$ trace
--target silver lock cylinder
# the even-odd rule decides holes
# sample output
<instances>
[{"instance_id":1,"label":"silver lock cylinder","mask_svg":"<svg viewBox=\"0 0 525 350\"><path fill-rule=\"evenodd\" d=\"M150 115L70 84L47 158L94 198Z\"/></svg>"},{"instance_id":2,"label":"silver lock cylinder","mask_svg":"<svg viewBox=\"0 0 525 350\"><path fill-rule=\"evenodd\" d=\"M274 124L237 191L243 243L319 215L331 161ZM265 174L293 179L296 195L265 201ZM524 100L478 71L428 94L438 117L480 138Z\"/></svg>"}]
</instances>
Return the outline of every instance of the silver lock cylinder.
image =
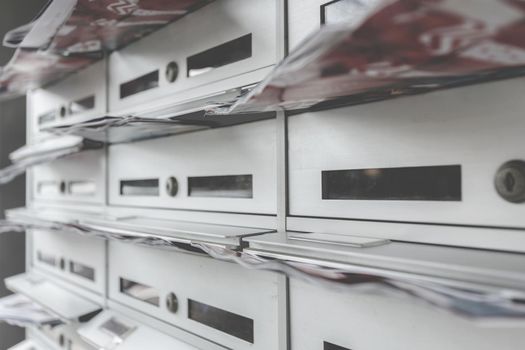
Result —
<instances>
[{"instance_id":1,"label":"silver lock cylinder","mask_svg":"<svg viewBox=\"0 0 525 350\"><path fill-rule=\"evenodd\" d=\"M166 190L168 194L168 195L173 197L177 195L178 191L179 188L177 179L174 177L169 177L166 183Z\"/></svg>"},{"instance_id":2,"label":"silver lock cylinder","mask_svg":"<svg viewBox=\"0 0 525 350\"><path fill-rule=\"evenodd\" d=\"M169 293L166 299L166 306L169 312L170 311L172 313L176 313L178 310L178 300L175 294L173 293Z\"/></svg>"},{"instance_id":3,"label":"silver lock cylinder","mask_svg":"<svg viewBox=\"0 0 525 350\"><path fill-rule=\"evenodd\" d=\"M519 160L513 160L505 163L498 169L495 179L495 187L499 195L508 202L515 203L521 203L525 202L525 161Z\"/></svg>"}]
</instances>

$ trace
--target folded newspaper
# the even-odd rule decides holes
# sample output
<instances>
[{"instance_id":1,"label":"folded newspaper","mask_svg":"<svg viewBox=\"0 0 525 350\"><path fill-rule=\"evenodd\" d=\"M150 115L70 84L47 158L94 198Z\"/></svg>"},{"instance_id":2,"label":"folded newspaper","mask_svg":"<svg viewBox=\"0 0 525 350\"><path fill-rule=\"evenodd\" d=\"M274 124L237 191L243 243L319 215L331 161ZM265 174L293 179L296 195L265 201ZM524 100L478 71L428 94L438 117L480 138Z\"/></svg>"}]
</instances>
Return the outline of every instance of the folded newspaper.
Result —
<instances>
[{"instance_id":1,"label":"folded newspaper","mask_svg":"<svg viewBox=\"0 0 525 350\"><path fill-rule=\"evenodd\" d=\"M50 325L54 325L62 323L58 317L53 315L35 303L25 296L20 294L14 294L0 299L0 320L9 324L21 327L37 326Z\"/></svg>"},{"instance_id":2,"label":"folded newspaper","mask_svg":"<svg viewBox=\"0 0 525 350\"><path fill-rule=\"evenodd\" d=\"M24 172L29 168L38 165L50 162L57 159L86 150L101 148L103 144L76 136L68 135L69 136L53 137L44 139L36 143L24 146L10 154L9 158L13 163L9 166L0 170L0 184L4 184L9 182L16 177Z\"/></svg>"},{"instance_id":3,"label":"folded newspaper","mask_svg":"<svg viewBox=\"0 0 525 350\"><path fill-rule=\"evenodd\" d=\"M525 6L522 0L371 0L367 1L346 1L339 4L348 13L354 14L347 23L327 24L323 29L309 37L286 57L265 80L250 93L232 105L213 109L210 113L224 114L271 110L310 108L316 106L363 103L439 89L525 75Z\"/></svg>"}]
</instances>

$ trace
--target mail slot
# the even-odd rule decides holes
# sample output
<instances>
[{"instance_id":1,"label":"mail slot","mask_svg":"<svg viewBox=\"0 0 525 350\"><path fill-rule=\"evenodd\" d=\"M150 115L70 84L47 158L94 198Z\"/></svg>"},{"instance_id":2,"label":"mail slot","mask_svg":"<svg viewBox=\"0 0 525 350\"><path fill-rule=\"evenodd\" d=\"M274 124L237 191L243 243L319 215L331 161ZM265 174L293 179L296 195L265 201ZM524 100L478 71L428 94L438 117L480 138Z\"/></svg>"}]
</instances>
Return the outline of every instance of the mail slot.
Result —
<instances>
[{"instance_id":1,"label":"mail slot","mask_svg":"<svg viewBox=\"0 0 525 350\"><path fill-rule=\"evenodd\" d=\"M490 238L491 229L480 230L477 236L448 236L430 232L447 226L516 229L525 229L525 218L522 214L525 191L521 185L525 180L525 153L521 151L522 136L520 131L525 125L520 112L525 105L518 92L525 87L525 81L520 78L364 105L301 114L289 118L289 174L290 212L289 229L293 231L336 233L456 245L495 247L515 250L518 245L511 243L514 232L501 230L497 240ZM419 233L411 229L417 226Z\"/></svg>"},{"instance_id":2,"label":"mail slot","mask_svg":"<svg viewBox=\"0 0 525 350\"><path fill-rule=\"evenodd\" d=\"M147 314L228 348L240 349L279 349L279 330L283 324L279 317L280 307L285 307L279 304L279 286L283 286L282 276L269 272L249 270L235 264L210 258L206 256L172 252L161 249L148 248L117 242L110 242L109 257L109 299Z\"/></svg>"},{"instance_id":3,"label":"mail slot","mask_svg":"<svg viewBox=\"0 0 525 350\"><path fill-rule=\"evenodd\" d=\"M290 326L292 350L351 350L355 349L376 350L388 348L393 350L412 349L458 349L481 349L486 350L519 348L525 339L521 326L479 324L472 320L461 318L456 315L436 310L425 304L418 303L408 299L402 299L350 291L333 291L292 279L290 283Z\"/></svg>"},{"instance_id":4,"label":"mail slot","mask_svg":"<svg viewBox=\"0 0 525 350\"><path fill-rule=\"evenodd\" d=\"M80 235L76 235L69 232L63 232L40 230L31 230L32 235L33 249L32 254L33 266L39 270L67 280L75 284L79 285L101 295L104 293L106 276L105 269L106 256L105 251L105 241L101 239L85 237Z\"/></svg>"},{"instance_id":5,"label":"mail slot","mask_svg":"<svg viewBox=\"0 0 525 350\"><path fill-rule=\"evenodd\" d=\"M276 192L268 189L274 188L276 183L275 153L276 154L275 120L267 120L224 128L208 130L127 144L109 145L109 203L113 205L209 211L237 213L276 214Z\"/></svg>"},{"instance_id":6,"label":"mail slot","mask_svg":"<svg viewBox=\"0 0 525 350\"><path fill-rule=\"evenodd\" d=\"M282 6L281 1L227 0L213 2L156 32L112 54L109 59L109 104L110 112L115 113L128 110L144 109L140 104L146 103L150 109L152 103L164 98L172 104L213 95L232 89L253 84L262 80L279 59L284 43L283 23L284 19L278 14Z\"/></svg>"}]
</instances>

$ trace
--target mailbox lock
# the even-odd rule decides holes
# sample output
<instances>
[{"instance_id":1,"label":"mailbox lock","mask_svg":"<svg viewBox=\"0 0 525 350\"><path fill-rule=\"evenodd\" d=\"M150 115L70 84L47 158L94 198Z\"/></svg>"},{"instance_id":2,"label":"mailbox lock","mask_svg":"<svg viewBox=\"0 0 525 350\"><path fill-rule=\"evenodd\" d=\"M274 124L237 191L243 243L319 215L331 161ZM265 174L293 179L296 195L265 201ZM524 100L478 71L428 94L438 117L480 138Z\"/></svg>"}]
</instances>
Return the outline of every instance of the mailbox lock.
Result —
<instances>
[{"instance_id":1,"label":"mailbox lock","mask_svg":"<svg viewBox=\"0 0 525 350\"><path fill-rule=\"evenodd\" d=\"M175 294L173 293L169 293L166 300L166 306L168 310L172 313L176 313L178 309L178 300Z\"/></svg>"},{"instance_id":2,"label":"mailbox lock","mask_svg":"<svg viewBox=\"0 0 525 350\"><path fill-rule=\"evenodd\" d=\"M59 186L59 190L61 194L65 194L66 190L66 185L65 181L61 181Z\"/></svg>"},{"instance_id":3,"label":"mailbox lock","mask_svg":"<svg viewBox=\"0 0 525 350\"><path fill-rule=\"evenodd\" d=\"M177 195L178 191L178 182L176 178L174 177L169 177L166 183L166 190L168 194L168 195L173 197Z\"/></svg>"},{"instance_id":4,"label":"mailbox lock","mask_svg":"<svg viewBox=\"0 0 525 350\"><path fill-rule=\"evenodd\" d=\"M498 169L495 179L495 187L499 195L508 202L515 203L521 203L525 202L525 161L519 160L513 160L505 163Z\"/></svg>"},{"instance_id":5,"label":"mailbox lock","mask_svg":"<svg viewBox=\"0 0 525 350\"><path fill-rule=\"evenodd\" d=\"M60 346L63 347L64 347L65 343L65 338L63 334L60 334L59 337L58 341Z\"/></svg>"},{"instance_id":6,"label":"mailbox lock","mask_svg":"<svg viewBox=\"0 0 525 350\"><path fill-rule=\"evenodd\" d=\"M60 117L62 118L66 117L67 111L67 110L66 106L61 106L59 112Z\"/></svg>"},{"instance_id":7,"label":"mailbox lock","mask_svg":"<svg viewBox=\"0 0 525 350\"><path fill-rule=\"evenodd\" d=\"M168 82L172 83L176 81L179 73L179 68L177 63L173 61L169 63L168 64L166 67L165 75Z\"/></svg>"}]
</instances>

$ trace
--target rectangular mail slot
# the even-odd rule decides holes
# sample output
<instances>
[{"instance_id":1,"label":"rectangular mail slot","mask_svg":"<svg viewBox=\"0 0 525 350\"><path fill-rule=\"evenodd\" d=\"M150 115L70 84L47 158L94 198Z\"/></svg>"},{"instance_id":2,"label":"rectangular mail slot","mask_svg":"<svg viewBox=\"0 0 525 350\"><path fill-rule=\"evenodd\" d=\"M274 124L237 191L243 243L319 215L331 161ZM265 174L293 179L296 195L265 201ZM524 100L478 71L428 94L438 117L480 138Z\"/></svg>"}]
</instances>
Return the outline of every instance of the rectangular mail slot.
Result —
<instances>
[{"instance_id":1,"label":"rectangular mail slot","mask_svg":"<svg viewBox=\"0 0 525 350\"><path fill-rule=\"evenodd\" d=\"M56 110L51 110L53 111L46 112L38 116L38 125L41 125L55 120L56 116Z\"/></svg>"},{"instance_id":2,"label":"rectangular mail slot","mask_svg":"<svg viewBox=\"0 0 525 350\"><path fill-rule=\"evenodd\" d=\"M461 165L452 165L450 166L437 166L390 168L322 171L322 199L327 200L409 200L434 201L461 201Z\"/></svg>"},{"instance_id":3,"label":"rectangular mail slot","mask_svg":"<svg viewBox=\"0 0 525 350\"><path fill-rule=\"evenodd\" d=\"M70 272L76 275L87 279L91 281L95 281L95 269L89 266L74 261L70 261Z\"/></svg>"},{"instance_id":4,"label":"rectangular mail slot","mask_svg":"<svg viewBox=\"0 0 525 350\"><path fill-rule=\"evenodd\" d=\"M50 266L54 267L57 265L56 262L56 257L50 254L44 253L41 251L37 251L37 257L38 261L39 261Z\"/></svg>"},{"instance_id":5,"label":"rectangular mail slot","mask_svg":"<svg viewBox=\"0 0 525 350\"><path fill-rule=\"evenodd\" d=\"M88 111L94 108L95 108L95 95L90 95L90 96L71 102L69 106L69 115L73 115Z\"/></svg>"},{"instance_id":6,"label":"rectangular mail slot","mask_svg":"<svg viewBox=\"0 0 525 350\"><path fill-rule=\"evenodd\" d=\"M194 55L187 58L187 76L192 77L206 73L216 68L221 67L248 58L252 56L252 34L248 34Z\"/></svg>"},{"instance_id":7,"label":"rectangular mail slot","mask_svg":"<svg viewBox=\"0 0 525 350\"><path fill-rule=\"evenodd\" d=\"M159 307L160 297L158 292L155 288L137 282L122 278L120 278L120 290L122 293L139 300Z\"/></svg>"},{"instance_id":8,"label":"rectangular mail slot","mask_svg":"<svg viewBox=\"0 0 525 350\"><path fill-rule=\"evenodd\" d=\"M37 190L38 194L43 195L56 195L61 193L61 182L57 181L41 181L37 183Z\"/></svg>"},{"instance_id":9,"label":"rectangular mail slot","mask_svg":"<svg viewBox=\"0 0 525 350\"><path fill-rule=\"evenodd\" d=\"M74 195L87 196L94 195L96 192L96 183L93 181L70 181L68 185L68 188L69 194Z\"/></svg>"},{"instance_id":10,"label":"rectangular mail slot","mask_svg":"<svg viewBox=\"0 0 525 350\"><path fill-rule=\"evenodd\" d=\"M120 194L124 196L159 196L159 179L141 179L139 180L124 180L120 181Z\"/></svg>"},{"instance_id":11,"label":"rectangular mail slot","mask_svg":"<svg viewBox=\"0 0 525 350\"><path fill-rule=\"evenodd\" d=\"M188 317L193 320L246 341L250 343L254 343L254 322L252 319L242 316L190 299L188 302Z\"/></svg>"},{"instance_id":12,"label":"rectangular mail slot","mask_svg":"<svg viewBox=\"0 0 525 350\"><path fill-rule=\"evenodd\" d=\"M141 92L155 88L159 86L159 71L157 70L127 82L120 85L120 98L123 99L130 96L137 94Z\"/></svg>"},{"instance_id":13,"label":"rectangular mail slot","mask_svg":"<svg viewBox=\"0 0 525 350\"><path fill-rule=\"evenodd\" d=\"M209 197L232 198L253 198L253 175L236 175L232 176L218 176L196 177L188 177L188 196L193 197Z\"/></svg>"}]
</instances>

